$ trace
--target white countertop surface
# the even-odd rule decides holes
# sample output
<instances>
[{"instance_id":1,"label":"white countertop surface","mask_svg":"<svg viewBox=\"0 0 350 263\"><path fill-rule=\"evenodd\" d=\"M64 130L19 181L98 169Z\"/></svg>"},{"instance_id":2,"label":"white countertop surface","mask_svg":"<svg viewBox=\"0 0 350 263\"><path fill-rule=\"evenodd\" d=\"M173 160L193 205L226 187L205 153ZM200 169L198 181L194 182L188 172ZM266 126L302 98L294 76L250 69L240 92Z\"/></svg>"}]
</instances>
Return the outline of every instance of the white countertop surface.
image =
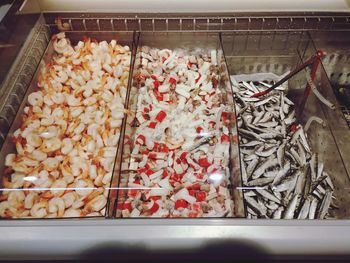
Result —
<instances>
[{"instance_id":1,"label":"white countertop surface","mask_svg":"<svg viewBox=\"0 0 350 263\"><path fill-rule=\"evenodd\" d=\"M109 12L128 13L133 12L144 13L151 12L149 13L162 12L164 13L209 12L296 12L304 11L311 12L350 12L350 0L314 0L310 1L304 0L295 0L291 1L287 0L190 0L123 0L101 0L97 1L93 0L39 0L26 0L25 3L28 7L35 5L40 11L47 12L53 11L62 12Z\"/></svg>"}]
</instances>

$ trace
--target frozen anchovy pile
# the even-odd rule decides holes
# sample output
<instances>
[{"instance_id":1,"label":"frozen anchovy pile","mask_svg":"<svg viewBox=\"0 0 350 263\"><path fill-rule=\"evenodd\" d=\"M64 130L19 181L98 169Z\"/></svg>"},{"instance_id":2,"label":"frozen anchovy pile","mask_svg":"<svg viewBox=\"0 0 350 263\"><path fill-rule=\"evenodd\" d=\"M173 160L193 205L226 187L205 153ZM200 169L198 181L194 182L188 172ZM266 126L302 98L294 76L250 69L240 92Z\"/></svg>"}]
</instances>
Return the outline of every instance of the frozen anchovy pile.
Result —
<instances>
[{"instance_id":1,"label":"frozen anchovy pile","mask_svg":"<svg viewBox=\"0 0 350 263\"><path fill-rule=\"evenodd\" d=\"M248 218L301 219L322 219L326 217L330 206L334 187L329 176L324 170L323 164L316 153L312 153L307 140L307 136L302 126L296 124L294 105L281 90L272 92L262 98L251 98L253 94L267 89L269 85L263 82L241 82L234 88L238 119L240 149L242 176L244 188L244 196L247 206Z\"/></svg>"}]
</instances>

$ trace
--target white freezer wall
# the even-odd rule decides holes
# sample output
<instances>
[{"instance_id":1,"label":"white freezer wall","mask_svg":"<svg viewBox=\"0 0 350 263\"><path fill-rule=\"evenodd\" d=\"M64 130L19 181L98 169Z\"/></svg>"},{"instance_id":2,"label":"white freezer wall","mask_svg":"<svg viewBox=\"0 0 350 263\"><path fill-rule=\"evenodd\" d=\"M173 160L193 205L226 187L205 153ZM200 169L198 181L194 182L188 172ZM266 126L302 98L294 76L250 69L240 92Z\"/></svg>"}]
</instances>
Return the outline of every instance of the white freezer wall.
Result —
<instances>
[{"instance_id":1,"label":"white freezer wall","mask_svg":"<svg viewBox=\"0 0 350 263\"><path fill-rule=\"evenodd\" d=\"M39 6L42 12L48 12L52 11L59 12L112 12L125 13L136 12L141 13L164 12L162 13L211 12L296 12L300 11L335 12L350 12L350 0L260 0L172 0L97 0L58 0L26 0L23 6L27 4L33 5L33 2L37 2L36 6Z\"/></svg>"}]
</instances>

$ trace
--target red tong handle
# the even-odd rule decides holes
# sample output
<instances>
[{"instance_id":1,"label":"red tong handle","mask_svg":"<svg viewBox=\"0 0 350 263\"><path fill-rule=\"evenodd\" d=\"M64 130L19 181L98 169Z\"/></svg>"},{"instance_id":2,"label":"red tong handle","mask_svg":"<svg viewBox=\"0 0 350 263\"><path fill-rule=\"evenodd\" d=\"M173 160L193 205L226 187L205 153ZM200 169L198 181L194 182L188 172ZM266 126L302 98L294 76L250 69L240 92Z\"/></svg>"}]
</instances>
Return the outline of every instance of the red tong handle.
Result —
<instances>
[{"instance_id":1,"label":"red tong handle","mask_svg":"<svg viewBox=\"0 0 350 263\"><path fill-rule=\"evenodd\" d=\"M316 76L317 70L320 63L322 57L326 55L325 51L319 50L316 52L316 59L313 64L312 66L311 73L311 80L314 81ZM306 102L311 91L311 86L307 83L303 96L298 108L299 110L298 115L300 116L302 113L304 109Z\"/></svg>"},{"instance_id":2,"label":"red tong handle","mask_svg":"<svg viewBox=\"0 0 350 263\"><path fill-rule=\"evenodd\" d=\"M299 72L307 67L312 67L312 74L311 72L313 78L315 77L319 63L321 58L327 54L325 52L321 50L317 50L317 52L310 58L302 64L292 71L286 76L277 82L272 86L266 90L265 91L256 93L251 96L252 98L255 97L259 97L267 94L276 88L281 85Z\"/></svg>"}]
</instances>

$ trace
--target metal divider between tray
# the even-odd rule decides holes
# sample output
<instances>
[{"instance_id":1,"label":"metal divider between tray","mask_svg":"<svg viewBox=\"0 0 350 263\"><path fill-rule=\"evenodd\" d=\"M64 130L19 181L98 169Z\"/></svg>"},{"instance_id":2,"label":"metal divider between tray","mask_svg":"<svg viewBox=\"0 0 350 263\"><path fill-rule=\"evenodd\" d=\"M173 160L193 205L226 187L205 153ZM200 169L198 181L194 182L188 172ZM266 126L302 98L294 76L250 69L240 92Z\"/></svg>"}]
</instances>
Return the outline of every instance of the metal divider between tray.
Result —
<instances>
[{"instance_id":1,"label":"metal divider between tray","mask_svg":"<svg viewBox=\"0 0 350 263\"><path fill-rule=\"evenodd\" d=\"M120 180L122 176L121 174L122 166L122 159L124 147L125 135L126 128L127 122L127 115L125 115L122 124L120 137L118 146L118 150L115 163L114 162L113 176L111 181L111 185L108 199L109 203L108 207L109 209L107 217L110 218L117 218L116 214L119 201L120 187ZM129 103L131 88L133 81L134 68L139 38L139 32L134 31L133 35L133 39L130 65L129 69L129 73L127 90L125 102L124 107L127 111L129 108Z\"/></svg>"},{"instance_id":2,"label":"metal divider between tray","mask_svg":"<svg viewBox=\"0 0 350 263\"><path fill-rule=\"evenodd\" d=\"M238 158L238 164L235 164L239 167L238 168L232 167L233 172L237 169L237 173L240 173L238 174L234 174L233 177L234 181L233 184L235 188L233 192L233 195L234 201L239 201L242 203L240 209L243 211L239 211L241 212L243 217L247 217L247 205L245 201L243 187L242 182L243 182L242 178L241 163L240 146L238 130L237 123L237 115L233 91L229 73L228 68L227 61L223 44L222 33L219 34L221 50L223 51L223 55L225 70L228 77L229 86L231 90L232 99L233 103L234 121L235 124L233 128L235 135L236 133L237 139L237 151L238 155L236 161ZM232 139L232 135L231 138L231 149L233 144ZM235 209L237 209L236 202L233 204L235 205ZM238 189L237 186L241 187L241 189ZM237 198L235 198L235 195L237 195Z\"/></svg>"},{"instance_id":3,"label":"metal divider between tray","mask_svg":"<svg viewBox=\"0 0 350 263\"><path fill-rule=\"evenodd\" d=\"M339 104L337 100L333 91L332 85L329 79L329 77L326 71L323 62L319 69L321 76L320 82L321 84L321 90L324 95L336 104L336 110L332 110L322 104L322 108L327 119L336 144L342 158L342 161L347 171L347 174L350 180L350 155L348 154L350 151L350 144L348 143L350 140L350 132L347 124L342 114L339 110ZM313 35L308 32L314 48L316 50L318 49L317 45L312 36Z\"/></svg>"}]
</instances>

